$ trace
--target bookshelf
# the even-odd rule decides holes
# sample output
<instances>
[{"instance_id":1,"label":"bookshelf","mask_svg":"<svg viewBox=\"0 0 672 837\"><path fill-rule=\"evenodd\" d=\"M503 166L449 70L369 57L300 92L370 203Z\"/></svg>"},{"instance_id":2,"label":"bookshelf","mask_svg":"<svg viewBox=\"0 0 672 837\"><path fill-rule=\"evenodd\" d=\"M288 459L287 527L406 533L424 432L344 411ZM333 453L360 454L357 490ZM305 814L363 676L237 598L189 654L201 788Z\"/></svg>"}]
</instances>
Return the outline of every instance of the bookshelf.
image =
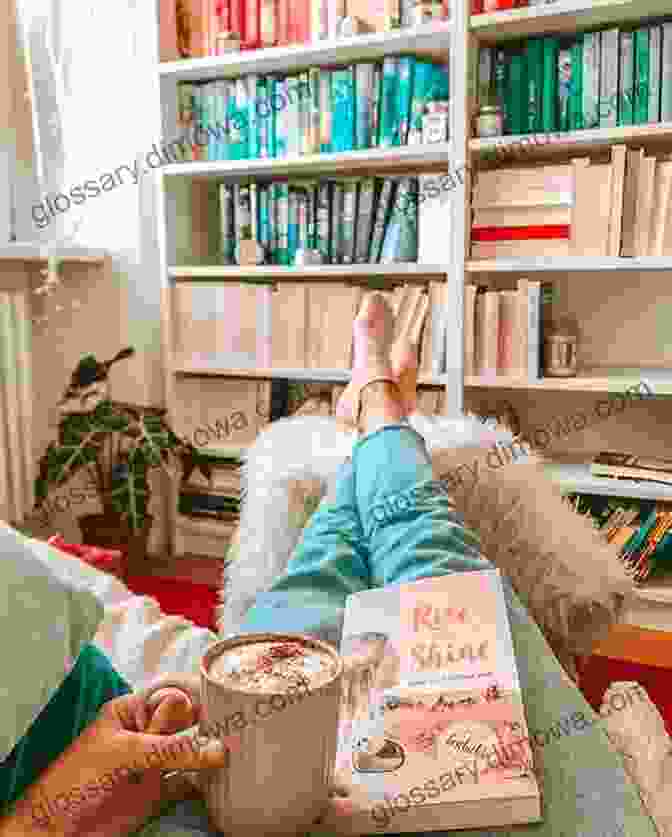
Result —
<instances>
[{"instance_id":1,"label":"bookshelf","mask_svg":"<svg viewBox=\"0 0 672 837\"><path fill-rule=\"evenodd\" d=\"M148 200L155 226L155 262L162 278L162 332L165 396L171 422L179 434L197 423L195 398L203 400L202 410L226 411L226 397L217 390L239 384L262 386L275 379L342 385L348 382L349 370L261 364L223 363L217 352L181 350L176 290L234 285L283 287L283 283L311 286L326 283L391 291L400 285L446 284L444 320L447 341L453 341L448 357L456 356L460 336L453 333L459 327L463 265L463 227L459 218L453 225L451 208L462 205L455 190L442 223L439 248L433 246L434 259L416 263L338 264L298 267L221 265L212 253L213 214L218 214L213 195L221 184L271 183L282 179L444 174L456 157L452 137L464 138L464 114L454 107L449 115L449 139L444 142L330 153L308 154L276 158L217 161L174 162L162 165L152 176L152 193ZM453 94L464 83L464 72L452 50L453 21L440 21L411 28L367 35L162 63L157 47L157 128L163 138L178 137L178 84L236 78L252 73L259 75L288 74L314 67L331 68L360 62L379 61L387 56L410 55L450 64L451 102L465 100ZM166 505L174 555L183 554L188 537L217 538L218 523L196 521L177 513L175 485ZM444 373L422 376L422 386L436 389L451 386L455 397L462 398L461 369L449 365ZM157 0L157 33L161 4Z\"/></svg>"}]
</instances>

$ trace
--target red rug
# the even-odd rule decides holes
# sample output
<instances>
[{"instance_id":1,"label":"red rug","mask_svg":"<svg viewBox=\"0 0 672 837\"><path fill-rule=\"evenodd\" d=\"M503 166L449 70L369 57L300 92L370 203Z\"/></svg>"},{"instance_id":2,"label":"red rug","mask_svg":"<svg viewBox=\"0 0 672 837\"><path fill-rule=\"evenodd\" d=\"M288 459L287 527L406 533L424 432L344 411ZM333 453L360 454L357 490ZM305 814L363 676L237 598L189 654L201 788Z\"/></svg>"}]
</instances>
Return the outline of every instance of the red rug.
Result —
<instances>
[{"instance_id":1,"label":"red rug","mask_svg":"<svg viewBox=\"0 0 672 837\"><path fill-rule=\"evenodd\" d=\"M189 581L150 575L136 575L124 577L123 581L133 593L149 596L157 600L162 611L169 615L180 615L201 627L208 628L216 633L216 608L219 603L217 589L208 585L194 583Z\"/></svg>"}]
</instances>

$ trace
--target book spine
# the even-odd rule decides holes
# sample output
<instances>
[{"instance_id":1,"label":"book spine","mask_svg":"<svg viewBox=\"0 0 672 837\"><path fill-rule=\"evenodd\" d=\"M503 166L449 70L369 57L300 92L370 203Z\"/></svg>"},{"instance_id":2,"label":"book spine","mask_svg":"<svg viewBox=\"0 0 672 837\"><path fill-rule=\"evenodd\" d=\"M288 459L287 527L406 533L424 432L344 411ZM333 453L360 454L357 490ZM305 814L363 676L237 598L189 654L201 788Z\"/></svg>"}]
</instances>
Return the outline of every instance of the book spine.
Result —
<instances>
[{"instance_id":1,"label":"book spine","mask_svg":"<svg viewBox=\"0 0 672 837\"><path fill-rule=\"evenodd\" d=\"M382 86L379 146L383 148L393 147L398 120L398 59L393 57L385 57L382 66Z\"/></svg>"},{"instance_id":2,"label":"book spine","mask_svg":"<svg viewBox=\"0 0 672 837\"><path fill-rule=\"evenodd\" d=\"M271 183L268 187L269 228L269 259L271 265L280 265L279 246L279 228L278 205L279 184Z\"/></svg>"},{"instance_id":3,"label":"book spine","mask_svg":"<svg viewBox=\"0 0 672 837\"><path fill-rule=\"evenodd\" d=\"M620 32L619 46L620 62L618 126L632 125L634 117L633 101L635 73L634 50L634 43L633 32Z\"/></svg>"},{"instance_id":4,"label":"book spine","mask_svg":"<svg viewBox=\"0 0 672 837\"><path fill-rule=\"evenodd\" d=\"M570 130L579 130L583 128L583 33L578 33L571 48L572 74L572 85L570 93Z\"/></svg>"},{"instance_id":5,"label":"book spine","mask_svg":"<svg viewBox=\"0 0 672 837\"><path fill-rule=\"evenodd\" d=\"M527 67L527 107L525 113L524 131L530 133L535 133L541 130L542 103L541 99L543 90L543 50L541 38L532 38L527 41L525 53L525 60Z\"/></svg>"},{"instance_id":6,"label":"book spine","mask_svg":"<svg viewBox=\"0 0 672 837\"><path fill-rule=\"evenodd\" d=\"M498 105L502 110L503 116L504 130L504 134L513 133L511 126L511 120L510 101L508 93L509 87L509 78L510 62L508 53L503 49L494 49L494 77L496 101Z\"/></svg>"},{"instance_id":7,"label":"book spine","mask_svg":"<svg viewBox=\"0 0 672 837\"><path fill-rule=\"evenodd\" d=\"M373 220L374 198L375 183L373 178L366 178L360 182L359 193L359 198L357 218L357 233L356 262L361 264L368 263L370 259L370 246Z\"/></svg>"},{"instance_id":8,"label":"book spine","mask_svg":"<svg viewBox=\"0 0 672 837\"><path fill-rule=\"evenodd\" d=\"M260 158L266 159L272 156L272 141L271 137L272 129L272 113L269 101L269 96L268 79L262 76L258 79L255 106L257 117L258 135L257 146Z\"/></svg>"},{"instance_id":9,"label":"book spine","mask_svg":"<svg viewBox=\"0 0 672 837\"><path fill-rule=\"evenodd\" d=\"M413 92L407 140L408 145L422 144L423 136L423 119L426 105L430 98L433 77L431 65L428 61L417 59L415 65L413 83Z\"/></svg>"},{"instance_id":10,"label":"book spine","mask_svg":"<svg viewBox=\"0 0 672 837\"><path fill-rule=\"evenodd\" d=\"M278 235L278 263L283 266L289 266L289 246L288 242L289 224L289 187L287 183L278 184L277 199Z\"/></svg>"},{"instance_id":11,"label":"book spine","mask_svg":"<svg viewBox=\"0 0 672 837\"><path fill-rule=\"evenodd\" d=\"M290 0L276 0L276 33L278 45L288 45L290 42Z\"/></svg>"},{"instance_id":12,"label":"book spine","mask_svg":"<svg viewBox=\"0 0 672 837\"><path fill-rule=\"evenodd\" d=\"M541 354L540 350L541 344L541 283L537 281L530 281L528 285L528 314L529 318L528 325L528 357L527 364L529 381L538 380L540 376L541 360Z\"/></svg>"},{"instance_id":13,"label":"book spine","mask_svg":"<svg viewBox=\"0 0 672 837\"><path fill-rule=\"evenodd\" d=\"M229 139L227 119L228 107L228 97L229 93L228 86L225 80L216 82L216 100L215 113L216 121L215 130L217 134L217 160L226 160L229 152Z\"/></svg>"},{"instance_id":14,"label":"book spine","mask_svg":"<svg viewBox=\"0 0 672 837\"><path fill-rule=\"evenodd\" d=\"M354 142L354 121L355 99L354 68L348 67L334 70L332 74L332 150L336 152L353 150Z\"/></svg>"},{"instance_id":15,"label":"book spine","mask_svg":"<svg viewBox=\"0 0 672 837\"><path fill-rule=\"evenodd\" d=\"M259 48L261 44L260 37L260 4L261 0L244 0L244 40L241 45L245 49L255 49Z\"/></svg>"},{"instance_id":16,"label":"book spine","mask_svg":"<svg viewBox=\"0 0 672 837\"><path fill-rule=\"evenodd\" d=\"M355 149L367 149L372 146L371 137L371 132L373 121L372 115L374 91L374 76L375 64L366 62L355 65L356 106Z\"/></svg>"},{"instance_id":17,"label":"book spine","mask_svg":"<svg viewBox=\"0 0 672 837\"><path fill-rule=\"evenodd\" d=\"M220 184L219 190L220 208L220 234L222 261L224 265L235 265L235 242L232 187L227 184Z\"/></svg>"},{"instance_id":18,"label":"book spine","mask_svg":"<svg viewBox=\"0 0 672 837\"><path fill-rule=\"evenodd\" d=\"M494 65L495 51L493 47L481 47L479 51L478 60L478 100L481 105L489 103L491 98L495 91ZM419 66L425 62L418 62Z\"/></svg>"},{"instance_id":19,"label":"book spine","mask_svg":"<svg viewBox=\"0 0 672 837\"><path fill-rule=\"evenodd\" d=\"M477 295L476 303L477 339L477 366L479 375L485 377L493 377L497 375L498 365L499 333L499 311L500 297L497 291L486 291Z\"/></svg>"},{"instance_id":20,"label":"book spine","mask_svg":"<svg viewBox=\"0 0 672 837\"><path fill-rule=\"evenodd\" d=\"M266 48L277 45L277 27L276 4L276 0L260 0L259 38L261 47Z\"/></svg>"},{"instance_id":21,"label":"book spine","mask_svg":"<svg viewBox=\"0 0 672 837\"><path fill-rule=\"evenodd\" d=\"M282 158L287 156L289 147L288 126L288 122L286 117L288 100L286 94L287 89L286 80L280 77L276 77L273 81L273 86L274 92L272 96L272 105L278 102L282 103L282 107L273 107L275 122L275 140L274 145L275 157Z\"/></svg>"},{"instance_id":22,"label":"book spine","mask_svg":"<svg viewBox=\"0 0 672 837\"><path fill-rule=\"evenodd\" d=\"M582 99L583 121L583 128L588 129L599 127L599 71L600 67L599 32L586 32L583 38L583 92Z\"/></svg>"},{"instance_id":23,"label":"book spine","mask_svg":"<svg viewBox=\"0 0 672 837\"><path fill-rule=\"evenodd\" d=\"M333 261L332 254L332 247L333 243L332 239L331 210L331 183L323 181L318 184L317 191L316 222L316 247L322 255L324 263L328 264Z\"/></svg>"},{"instance_id":24,"label":"book spine","mask_svg":"<svg viewBox=\"0 0 672 837\"><path fill-rule=\"evenodd\" d=\"M374 74L372 86L371 126L370 126L371 148L379 147L380 141L380 113L382 97L382 65L377 62L374 66Z\"/></svg>"},{"instance_id":25,"label":"book spine","mask_svg":"<svg viewBox=\"0 0 672 837\"><path fill-rule=\"evenodd\" d=\"M418 203L417 198L418 184L417 177L402 177L398 185L393 214L387 229L383 245L380 263L416 262L418 245L417 224Z\"/></svg>"},{"instance_id":26,"label":"book spine","mask_svg":"<svg viewBox=\"0 0 672 837\"><path fill-rule=\"evenodd\" d=\"M320 108L320 80L321 72L320 68L312 67L308 72L309 97L308 100L308 140L307 153L312 154L316 154L320 153L321 147L321 124L322 116Z\"/></svg>"},{"instance_id":27,"label":"book spine","mask_svg":"<svg viewBox=\"0 0 672 837\"><path fill-rule=\"evenodd\" d=\"M299 210L298 206L299 196L295 188L290 185L288 197L288 234L287 239L288 265L294 265L295 257L299 244Z\"/></svg>"},{"instance_id":28,"label":"book spine","mask_svg":"<svg viewBox=\"0 0 672 837\"><path fill-rule=\"evenodd\" d=\"M332 151L332 127L333 123L332 110L332 97L331 93L332 79L332 71L325 69L320 69L319 89L319 107L321 116L320 123L320 151L324 153L328 153Z\"/></svg>"},{"instance_id":29,"label":"book spine","mask_svg":"<svg viewBox=\"0 0 672 837\"><path fill-rule=\"evenodd\" d=\"M300 114L299 79L296 75L286 79L286 84L287 106L286 110L287 124L287 154L292 156L301 154L301 140L302 128Z\"/></svg>"},{"instance_id":30,"label":"book spine","mask_svg":"<svg viewBox=\"0 0 672 837\"><path fill-rule=\"evenodd\" d=\"M662 28L658 25L653 25L650 31L650 51L649 74L649 88L648 123L656 123L660 121L661 82L662 32Z\"/></svg>"},{"instance_id":31,"label":"book spine","mask_svg":"<svg viewBox=\"0 0 672 837\"><path fill-rule=\"evenodd\" d=\"M557 39L551 37L542 39L542 71L543 87L541 99L541 130L546 133L555 132L557 128L558 74L557 70L559 46Z\"/></svg>"},{"instance_id":32,"label":"book spine","mask_svg":"<svg viewBox=\"0 0 672 837\"><path fill-rule=\"evenodd\" d=\"M646 124L649 118L648 109L650 90L649 68L650 58L649 27L642 27L635 30L634 37L635 69L634 90L634 124Z\"/></svg>"},{"instance_id":33,"label":"book spine","mask_svg":"<svg viewBox=\"0 0 672 837\"><path fill-rule=\"evenodd\" d=\"M230 0L230 15L231 31L239 36L242 45L245 40L245 21L244 0Z\"/></svg>"},{"instance_id":34,"label":"book spine","mask_svg":"<svg viewBox=\"0 0 672 837\"><path fill-rule=\"evenodd\" d=\"M465 377L471 377L476 375L475 317L476 313L476 286L472 284L466 284L464 291L464 356L463 360Z\"/></svg>"},{"instance_id":35,"label":"book spine","mask_svg":"<svg viewBox=\"0 0 672 837\"><path fill-rule=\"evenodd\" d=\"M402 56L398 59L399 79L398 109L397 130L394 136L394 145L407 145L413 95L414 74L415 60L414 56Z\"/></svg>"},{"instance_id":36,"label":"book spine","mask_svg":"<svg viewBox=\"0 0 672 837\"><path fill-rule=\"evenodd\" d=\"M511 133L517 135L525 133L526 127L526 107L528 98L524 91L527 91L527 75L524 55L519 52L513 52L510 58L510 74L507 95L510 103L507 108L510 112Z\"/></svg>"},{"instance_id":37,"label":"book spine","mask_svg":"<svg viewBox=\"0 0 672 837\"><path fill-rule=\"evenodd\" d=\"M391 209L394 204L394 193L395 181L391 178L385 178L380 186L374 222L371 244L371 263L379 263L381 256L381 252L390 213Z\"/></svg>"},{"instance_id":38,"label":"book spine","mask_svg":"<svg viewBox=\"0 0 672 837\"><path fill-rule=\"evenodd\" d=\"M333 185L332 210L332 240L333 252L332 263L339 264L344 263L344 232L343 228L344 208L343 204L344 200L344 184L336 181Z\"/></svg>"},{"instance_id":39,"label":"book spine","mask_svg":"<svg viewBox=\"0 0 672 837\"><path fill-rule=\"evenodd\" d=\"M258 241L264 252L265 263L270 263L272 249L271 226L270 201L270 191L269 186L264 185L259 187L258 203L259 211L258 228L259 230Z\"/></svg>"},{"instance_id":40,"label":"book spine","mask_svg":"<svg viewBox=\"0 0 672 837\"><path fill-rule=\"evenodd\" d=\"M660 118L662 122L668 122L672 121L672 22L662 24L663 39L662 44L661 77L661 114Z\"/></svg>"},{"instance_id":41,"label":"book spine","mask_svg":"<svg viewBox=\"0 0 672 837\"><path fill-rule=\"evenodd\" d=\"M572 84L572 58L570 49L562 48L558 54L557 84L558 88L558 130L565 132L570 131L570 104Z\"/></svg>"},{"instance_id":42,"label":"book spine","mask_svg":"<svg viewBox=\"0 0 672 837\"><path fill-rule=\"evenodd\" d=\"M178 98L178 131L180 139L184 141L182 148L184 161L191 161L196 159L194 141L194 85L191 83L180 83L177 88Z\"/></svg>"},{"instance_id":43,"label":"book spine","mask_svg":"<svg viewBox=\"0 0 672 837\"><path fill-rule=\"evenodd\" d=\"M619 81L619 30L615 28L600 32L600 128L617 127Z\"/></svg>"},{"instance_id":44,"label":"book spine","mask_svg":"<svg viewBox=\"0 0 672 837\"><path fill-rule=\"evenodd\" d=\"M259 77L255 74L250 74L244 78L246 85L246 113L247 135L247 157L251 159L259 159L261 156L259 124L261 120L259 118L257 106L259 91Z\"/></svg>"},{"instance_id":45,"label":"book spine","mask_svg":"<svg viewBox=\"0 0 672 837\"><path fill-rule=\"evenodd\" d=\"M343 263L350 264L354 262L355 258L356 237L357 201L358 184L356 180L351 180L344 183L343 204Z\"/></svg>"}]
</instances>

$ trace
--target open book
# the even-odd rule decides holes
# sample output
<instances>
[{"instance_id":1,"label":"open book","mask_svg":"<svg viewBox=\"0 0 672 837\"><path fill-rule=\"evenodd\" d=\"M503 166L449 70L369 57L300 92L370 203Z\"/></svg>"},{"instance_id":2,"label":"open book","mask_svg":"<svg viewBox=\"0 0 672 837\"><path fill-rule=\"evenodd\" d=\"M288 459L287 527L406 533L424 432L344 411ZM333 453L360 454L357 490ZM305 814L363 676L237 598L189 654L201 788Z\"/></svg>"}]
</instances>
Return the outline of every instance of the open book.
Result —
<instances>
[{"instance_id":1,"label":"open book","mask_svg":"<svg viewBox=\"0 0 672 837\"><path fill-rule=\"evenodd\" d=\"M392 833L504 826L534 822L541 819L540 791L536 780L501 579L497 570L464 573L353 594L347 601L341 650L346 668L335 775L336 786L347 794L351 816L338 818L341 833Z\"/></svg>"}]
</instances>

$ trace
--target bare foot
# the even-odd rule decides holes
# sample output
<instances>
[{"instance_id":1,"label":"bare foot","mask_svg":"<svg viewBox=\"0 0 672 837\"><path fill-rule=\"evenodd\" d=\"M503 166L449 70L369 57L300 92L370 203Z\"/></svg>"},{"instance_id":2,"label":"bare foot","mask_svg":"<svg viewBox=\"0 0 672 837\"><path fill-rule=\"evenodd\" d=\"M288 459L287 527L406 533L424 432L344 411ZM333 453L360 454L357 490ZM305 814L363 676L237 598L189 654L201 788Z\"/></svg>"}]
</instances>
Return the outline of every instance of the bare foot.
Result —
<instances>
[{"instance_id":1,"label":"bare foot","mask_svg":"<svg viewBox=\"0 0 672 837\"><path fill-rule=\"evenodd\" d=\"M351 427L357 426L362 387L372 378L393 378L390 355L394 330L394 318L393 313L385 297L379 293L371 293L365 297L359 312L353 323L353 368L351 380L336 404L336 417Z\"/></svg>"},{"instance_id":2,"label":"bare foot","mask_svg":"<svg viewBox=\"0 0 672 837\"><path fill-rule=\"evenodd\" d=\"M393 374L398 383L399 388L405 407L408 416L417 410L418 350L418 345L406 338L400 337L393 344L390 357Z\"/></svg>"}]
</instances>

